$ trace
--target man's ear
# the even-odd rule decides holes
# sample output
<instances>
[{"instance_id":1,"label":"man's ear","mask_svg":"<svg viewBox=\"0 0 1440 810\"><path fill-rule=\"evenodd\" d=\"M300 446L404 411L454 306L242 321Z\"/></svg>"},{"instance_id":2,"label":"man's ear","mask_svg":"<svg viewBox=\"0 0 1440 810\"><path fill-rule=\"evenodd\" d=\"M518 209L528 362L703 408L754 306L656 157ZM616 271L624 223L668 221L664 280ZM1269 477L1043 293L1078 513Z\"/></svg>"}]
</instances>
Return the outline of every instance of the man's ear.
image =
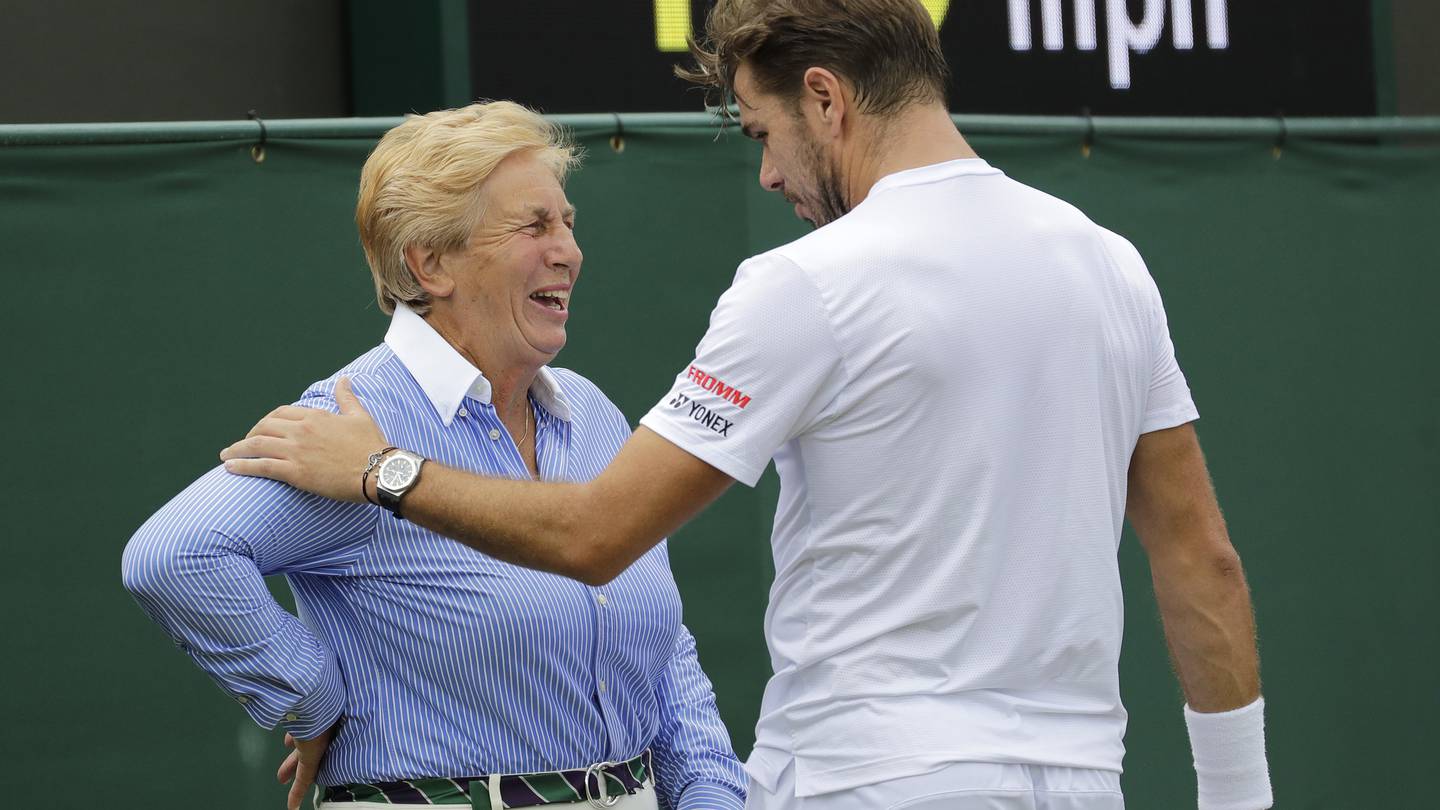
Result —
<instances>
[{"instance_id":1,"label":"man's ear","mask_svg":"<svg viewBox=\"0 0 1440 810\"><path fill-rule=\"evenodd\" d=\"M415 245L407 245L404 249L405 262L411 273L424 290L434 298L447 298L453 293L455 285L453 279L441 264L441 255L432 249Z\"/></svg>"},{"instance_id":2,"label":"man's ear","mask_svg":"<svg viewBox=\"0 0 1440 810\"><path fill-rule=\"evenodd\" d=\"M820 67L809 67L802 78L802 89L805 106L815 114L815 123L832 138L838 137L842 134L845 117L849 113L852 100L849 95L850 88L828 69Z\"/></svg>"}]
</instances>

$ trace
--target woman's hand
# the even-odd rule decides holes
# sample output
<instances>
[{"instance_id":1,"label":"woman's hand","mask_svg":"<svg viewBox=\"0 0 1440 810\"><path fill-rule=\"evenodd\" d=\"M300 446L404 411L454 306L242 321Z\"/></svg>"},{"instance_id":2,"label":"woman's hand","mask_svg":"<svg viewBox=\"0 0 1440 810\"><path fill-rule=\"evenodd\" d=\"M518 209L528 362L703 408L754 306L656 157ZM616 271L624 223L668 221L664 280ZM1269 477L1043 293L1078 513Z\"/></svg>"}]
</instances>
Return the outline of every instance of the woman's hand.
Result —
<instances>
[{"instance_id":1,"label":"woman's hand","mask_svg":"<svg viewBox=\"0 0 1440 810\"><path fill-rule=\"evenodd\" d=\"M300 741L287 732L284 738L285 745L293 750L277 769L277 779L281 784L291 784L287 797L287 810L300 810L306 796L311 791L328 748L340 724L339 720L320 736L310 740Z\"/></svg>"}]
</instances>

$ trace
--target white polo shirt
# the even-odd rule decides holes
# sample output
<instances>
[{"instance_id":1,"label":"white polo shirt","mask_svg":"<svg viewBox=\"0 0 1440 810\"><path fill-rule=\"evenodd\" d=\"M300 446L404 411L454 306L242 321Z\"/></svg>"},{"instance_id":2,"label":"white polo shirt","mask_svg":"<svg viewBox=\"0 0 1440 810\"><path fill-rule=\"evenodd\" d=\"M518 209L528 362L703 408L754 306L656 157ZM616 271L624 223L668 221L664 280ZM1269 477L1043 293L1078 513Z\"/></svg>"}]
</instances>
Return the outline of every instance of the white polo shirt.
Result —
<instances>
[{"instance_id":1,"label":"white polo shirt","mask_svg":"<svg viewBox=\"0 0 1440 810\"><path fill-rule=\"evenodd\" d=\"M765 622L774 675L767 685L748 772L769 787L793 756L798 796L808 796L911 775L954 761L1010 762L1120 771L1126 717L1117 687L1123 603L1116 556L1123 523L1128 463L1139 435L1198 418L1176 360L1159 294L1135 248L1062 201L1009 179L981 160L971 158L885 176L850 214L790 244L744 262L715 309L695 359L641 424L749 486L773 457L782 485L772 538L776 572Z\"/></svg>"}]
</instances>

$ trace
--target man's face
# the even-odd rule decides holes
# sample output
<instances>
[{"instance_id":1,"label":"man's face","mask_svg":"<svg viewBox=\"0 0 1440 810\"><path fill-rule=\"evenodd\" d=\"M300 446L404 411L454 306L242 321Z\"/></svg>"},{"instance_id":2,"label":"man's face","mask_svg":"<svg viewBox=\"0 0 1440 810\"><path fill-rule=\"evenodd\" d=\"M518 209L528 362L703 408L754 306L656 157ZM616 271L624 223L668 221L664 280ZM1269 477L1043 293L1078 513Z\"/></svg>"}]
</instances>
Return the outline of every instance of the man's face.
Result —
<instances>
[{"instance_id":1,"label":"man's face","mask_svg":"<svg viewBox=\"0 0 1440 810\"><path fill-rule=\"evenodd\" d=\"M749 63L741 63L734 78L734 90L739 107L742 132L762 145L762 159L759 180L764 189L780 193L795 206L796 216L820 227L848 213L849 207L843 192L844 187L833 155L828 154L814 130L818 125L812 124L799 108L801 103L763 92L756 86Z\"/></svg>"},{"instance_id":2,"label":"man's face","mask_svg":"<svg viewBox=\"0 0 1440 810\"><path fill-rule=\"evenodd\" d=\"M553 171L532 153L517 153L505 159L486 180L482 190L483 214L464 248L441 258L456 283L455 302L466 316L470 329L484 334L486 345L496 349L498 362L522 365L549 362L565 345L571 292L578 277L583 257L573 235L575 213Z\"/></svg>"}]
</instances>

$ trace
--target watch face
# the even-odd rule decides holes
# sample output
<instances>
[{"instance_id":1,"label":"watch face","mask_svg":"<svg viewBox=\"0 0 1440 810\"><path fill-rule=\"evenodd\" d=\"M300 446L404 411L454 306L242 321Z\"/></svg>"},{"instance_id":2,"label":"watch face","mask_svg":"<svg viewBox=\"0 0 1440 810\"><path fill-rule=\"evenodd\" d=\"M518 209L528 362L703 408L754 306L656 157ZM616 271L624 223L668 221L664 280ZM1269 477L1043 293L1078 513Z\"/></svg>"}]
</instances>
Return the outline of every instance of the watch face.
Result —
<instances>
[{"instance_id":1,"label":"watch face","mask_svg":"<svg viewBox=\"0 0 1440 810\"><path fill-rule=\"evenodd\" d=\"M392 490L406 486L410 482L416 471L416 465L409 458L401 457L395 457L385 464L381 470L380 484Z\"/></svg>"}]
</instances>

